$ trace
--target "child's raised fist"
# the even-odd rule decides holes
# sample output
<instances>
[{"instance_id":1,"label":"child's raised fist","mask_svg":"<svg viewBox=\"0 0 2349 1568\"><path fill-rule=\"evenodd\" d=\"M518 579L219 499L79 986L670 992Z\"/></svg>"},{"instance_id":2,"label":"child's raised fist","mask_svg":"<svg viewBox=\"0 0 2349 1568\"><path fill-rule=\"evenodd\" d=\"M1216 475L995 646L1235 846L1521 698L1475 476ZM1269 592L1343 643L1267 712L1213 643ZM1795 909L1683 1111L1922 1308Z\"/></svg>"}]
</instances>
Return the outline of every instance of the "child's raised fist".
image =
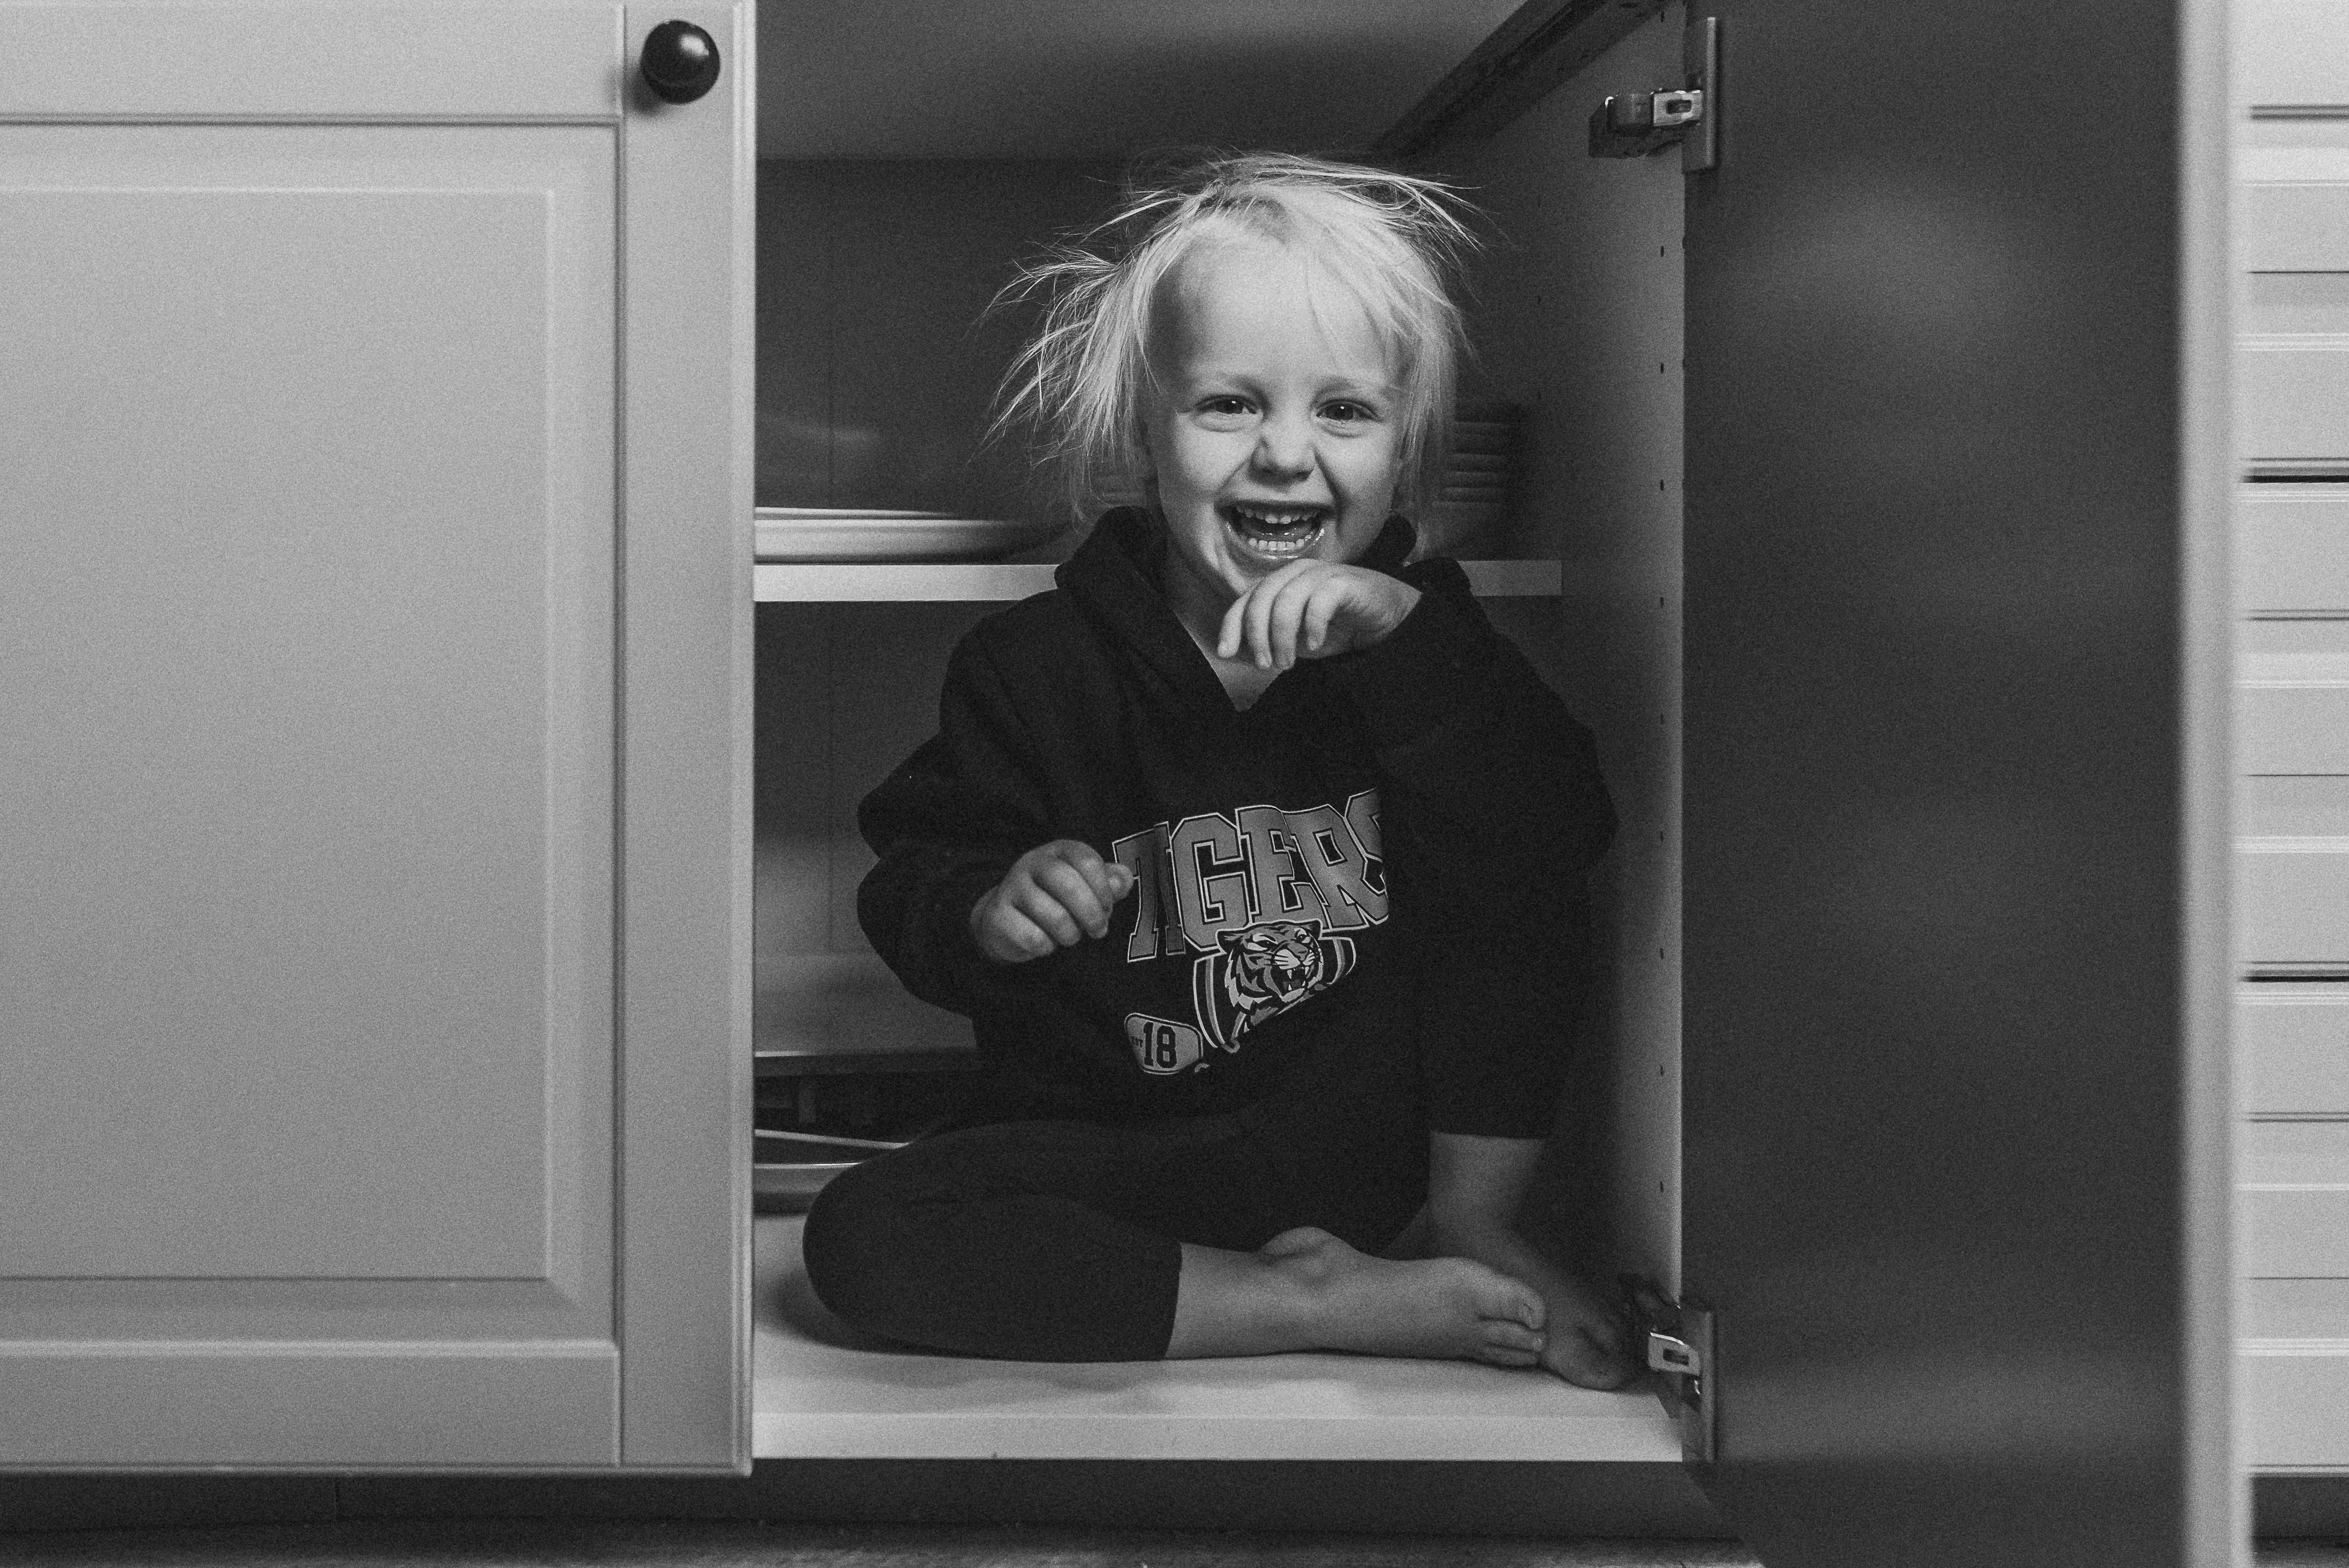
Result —
<instances>
[{"instance_id":1,"label":"child's raised fist","mask_svg":"<svg viewBox=\"0 0 2349 1568\"><path fill-rule=\"evenodd\" d=\"M1107 933L1110 911L1133 888L1133 875L1125 866L1105 860L1089 845L1074 840L1056 840L1030 851L1016 861L1001 881L972 906L969 927L981 951L995 962L1010 964L1029 961Z\"/></svg>"}]
</instances>

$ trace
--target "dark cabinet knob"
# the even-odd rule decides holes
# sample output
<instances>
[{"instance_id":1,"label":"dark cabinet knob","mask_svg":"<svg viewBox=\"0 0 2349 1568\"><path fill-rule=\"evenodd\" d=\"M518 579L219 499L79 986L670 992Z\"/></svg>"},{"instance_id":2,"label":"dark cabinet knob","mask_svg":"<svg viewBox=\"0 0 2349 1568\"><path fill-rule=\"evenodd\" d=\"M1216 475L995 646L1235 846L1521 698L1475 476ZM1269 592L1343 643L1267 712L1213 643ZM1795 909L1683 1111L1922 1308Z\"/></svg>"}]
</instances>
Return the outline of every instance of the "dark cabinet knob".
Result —
<instances>
[{"instance_id":1,"label":"dark cabinet knob","mask_svg":"<svg viewBox=\"0 0 2349 1568\"><path fill-rule=\"evenodd\" d=\"M656 26L647 36L640 56L640 72L647 88L664 101L680 104L694 101L706 94L718 81L721 66L719 52L712 36L700 26L673 19Z\"/></svg>"}]
</instances>

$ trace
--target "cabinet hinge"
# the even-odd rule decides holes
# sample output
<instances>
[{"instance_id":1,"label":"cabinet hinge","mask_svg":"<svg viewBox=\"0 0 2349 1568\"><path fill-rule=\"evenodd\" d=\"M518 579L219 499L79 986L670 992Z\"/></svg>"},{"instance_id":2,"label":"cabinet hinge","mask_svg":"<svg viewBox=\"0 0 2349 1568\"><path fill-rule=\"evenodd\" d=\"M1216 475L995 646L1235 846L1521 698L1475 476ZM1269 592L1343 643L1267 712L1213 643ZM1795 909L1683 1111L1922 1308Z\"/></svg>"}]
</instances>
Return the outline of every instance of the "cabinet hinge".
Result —
<instances>
[{"instance_id":1,"label":"cabinet hinge","mask_svg":"<svg viewBox=\"0 0 2349 1568\"><path fill-rule=\"evenodd\" d=\"M1685 1463L1707 1467L1714 1461L1716 1439L1714 1390L1718 1375L1713 1312L1691 1297L1673 1303L1648 1276L1628 1274L1619 1276L1625 1311L1638 1340L1644 1343L1644 1365L1658 1375L1657 1395L1680 1434Z\"/></svg>"},{"instance_id":2,"label":"cabinet hinge","mask_svg":"<svg viewBox=\"0 0 2349 1568\"><path fill-rule=\"evenodd\" d=\"M1682 147L1683 172L1698 172L1716 167L1718 154L1719 87L1719 20L1712 16L1691 16L1683 41L1684 84L1678 88L1609 96L1593 111L1589 122L1589 153L1593 157L1630 158L1644 156L1674 145Z\"/></svg>"}]
</instances>

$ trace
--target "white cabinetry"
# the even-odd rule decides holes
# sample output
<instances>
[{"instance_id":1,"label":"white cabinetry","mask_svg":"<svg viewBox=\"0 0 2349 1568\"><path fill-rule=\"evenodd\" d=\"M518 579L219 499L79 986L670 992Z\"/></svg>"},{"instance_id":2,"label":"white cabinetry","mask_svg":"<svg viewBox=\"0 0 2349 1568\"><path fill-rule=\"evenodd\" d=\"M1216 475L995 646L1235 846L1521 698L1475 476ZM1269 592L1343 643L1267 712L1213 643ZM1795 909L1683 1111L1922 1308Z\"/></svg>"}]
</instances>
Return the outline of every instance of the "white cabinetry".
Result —
<instances>
[{"instance_id":1,"label":"white cabinetry","mask_svg":"<svg viewBox=\"0 0 2349 1568\"><path fill-rule=\"evenodd\" d=\"M2248 1121L2240 1141L2243 1366L2251 1465L2271 1472L2349 1469L2349 19L2338 6L2262 0L2238 12L2238 134L2239 447L2249 471L2237 506L2239 647L2236 733L2238 863L2237 950L2245 975L2235 1010L2240 1094Z\"/></svg>"},{"instance_id":2,"label":"white cabinetry","mask_svg":"<svg viewBox=\"0 0 2349 1568\"><path fill-rule=\"evenodd\" d=\"M742 1127L747 1119L748 6L684 6L718 40L729 70L699 103L658 105L632 84L636 40L658 20L605 0L527 5L0 5L0 56L51 63L0 85L0 340L9 345L0 388L0 978L8 1078L0 1130L0 1465L734 1466L744 1458Z\"/></svg>"}]
</instances>

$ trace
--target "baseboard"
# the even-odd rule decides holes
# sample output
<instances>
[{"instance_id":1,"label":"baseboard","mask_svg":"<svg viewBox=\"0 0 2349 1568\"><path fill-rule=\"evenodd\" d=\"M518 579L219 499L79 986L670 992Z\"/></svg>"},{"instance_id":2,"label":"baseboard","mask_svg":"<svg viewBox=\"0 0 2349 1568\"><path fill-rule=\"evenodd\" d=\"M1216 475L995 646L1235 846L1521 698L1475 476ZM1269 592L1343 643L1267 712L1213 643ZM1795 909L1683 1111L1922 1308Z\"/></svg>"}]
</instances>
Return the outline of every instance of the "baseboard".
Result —
<instances>
[{"instance_id":1,"label":"baseboard","mask_svg":"<svg viewBox=\"0 0 2349 1568\"><path fill-rule=\"evenodd\" d=\"M331 1476L212 1475L109 1473L83 1475L0 1475L0 1534L80 1529L160 1529L332 1522L337 1516L337 1480Z\"/></svg>"},{"instance_id":2,"label":"baseboard","mask_svg":"<svg viewBox=\"0 0 2349 1568\"><path fill-rule=\"evenodd\" d=\"M80 1529L150 1529L398 1519L699 1519L822 1524L1045 1525L1131 1529L1726 1540L1734 1537L1677 1464L1437 1461L964 1460L785 1460L761 1461L749 1478L594 1477L73 1475L0 1477L0 1534Z\"/></svg>"},{"instance_id":3,"label":"baseboard","mask_svg":"<svg viewBox=\"0 0 2349 1568\"><path fill-rule=\"evenodd\" d=\"M1043 1524L1153 1529L1733 1539L1683 1470L1673 1464L1392 1461L762 1460L746 1480L347 1477L341 1487L345 1517L656 1517L745 1519L811 1523Z\"/></svg>"}]
</instances>

